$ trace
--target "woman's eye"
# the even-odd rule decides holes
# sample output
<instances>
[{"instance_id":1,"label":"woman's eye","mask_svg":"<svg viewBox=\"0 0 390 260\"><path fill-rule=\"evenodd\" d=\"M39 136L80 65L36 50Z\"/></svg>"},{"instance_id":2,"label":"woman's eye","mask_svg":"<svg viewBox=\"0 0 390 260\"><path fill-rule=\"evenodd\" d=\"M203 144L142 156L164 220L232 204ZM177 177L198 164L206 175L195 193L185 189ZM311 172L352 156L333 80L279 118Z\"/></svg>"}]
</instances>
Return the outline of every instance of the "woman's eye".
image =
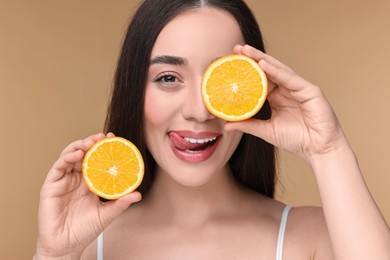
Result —
<instances>
[{"instance_id":1,"label":"woman's eye","mask_svg":"<svg viewBox=\"0 0 390 260\"><path fill-rule=\"evenodd\" d=\"M162 75L157 77L154 81L157 83L174 83L178 81L177 77L173 75L168 74L166 75Z\"/></svg>"},{"instance_id":2,"label":"woman's eye","mask_svg":"<svg viewBox=\"0 0 390 260\"><path fill-rule=\"evenodd\" d=\"M169 75L161 77L161 81L164 82L174 82L176 81L176 77L171 75Z\"/></svg>"}]
</instances>

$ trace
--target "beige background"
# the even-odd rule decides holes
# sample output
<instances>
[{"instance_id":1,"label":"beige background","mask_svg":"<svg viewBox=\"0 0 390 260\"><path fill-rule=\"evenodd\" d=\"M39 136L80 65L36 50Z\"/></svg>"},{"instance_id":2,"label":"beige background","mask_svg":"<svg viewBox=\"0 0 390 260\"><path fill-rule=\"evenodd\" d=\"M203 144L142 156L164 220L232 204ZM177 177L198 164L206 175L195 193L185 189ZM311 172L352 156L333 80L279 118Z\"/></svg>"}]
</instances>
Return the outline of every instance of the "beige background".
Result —
<instances>
[{"instance_id":1,"label":"beige background","mask_svg":"<svg viewBox=\"0 0 390 260\"><path fill-rule=\"evenodd\" d=\"M0 245L1 259L29 259L34 252L36 233L36 217L40 187L49 168L64 147L70 142L102 130L109 90L112 80L117 55L124 30L132 12L135 1L77 0L62 1L42 0L0 0L0 175L1 184ZM253 0L247 2L253 7L263 31L269 52L289 65L309 80L321 86L334 107L358 157L368 185L386 219L390 223L390 166L389 162L390 132L390 78L390 0L275 1ZM277 198L294 205L320 204L315 182L308 167L291 155L282 153L281 163L282 175Z\"/></svg>"}]
</instances>

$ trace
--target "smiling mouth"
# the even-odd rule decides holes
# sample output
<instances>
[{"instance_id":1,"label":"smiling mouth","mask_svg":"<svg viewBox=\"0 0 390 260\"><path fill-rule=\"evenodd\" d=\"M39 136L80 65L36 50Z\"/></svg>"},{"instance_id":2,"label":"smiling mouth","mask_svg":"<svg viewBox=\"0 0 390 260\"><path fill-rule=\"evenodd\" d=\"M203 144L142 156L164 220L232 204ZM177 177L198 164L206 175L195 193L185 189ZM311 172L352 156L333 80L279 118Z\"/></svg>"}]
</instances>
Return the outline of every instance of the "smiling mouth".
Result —
<instances>
[{"instance_id":1,"label":"smiling mouth","mask_svg":"<svg viewBox=\"0 0 390 260\"><path fill-rule=\"evenodd\" d=\"M177 149L181 151L192 153L195 153L203 151L208 149L215 144L218 136L216 135L212 137L203 138L189 137L185 137L175 132L170 132L169 135L172 145Z\"/></svg>"},{"instance_id":2,"label":"smiling mouth","mask_svg":"<svg viewBox=\"0 0 390 260\"><path fill-rule=\"evenodd\" d=\"M212 138L205 139L201 139L187 138L187 137L183 139L188 143L185 146L185 152L190 152L194 153L199 152L205 150L209 148L215 143L217 138L216 137Z\"/></svg>"}]
</instances>

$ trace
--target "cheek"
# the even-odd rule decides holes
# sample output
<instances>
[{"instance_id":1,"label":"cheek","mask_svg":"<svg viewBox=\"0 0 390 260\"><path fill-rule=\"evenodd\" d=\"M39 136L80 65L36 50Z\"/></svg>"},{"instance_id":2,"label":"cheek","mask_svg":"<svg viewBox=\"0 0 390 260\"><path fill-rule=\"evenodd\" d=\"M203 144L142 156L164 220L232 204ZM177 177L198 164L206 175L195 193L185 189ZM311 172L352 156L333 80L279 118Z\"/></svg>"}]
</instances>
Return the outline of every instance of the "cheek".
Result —
<instances>
[{"instance_id":1,"label":"cheek","mask_svg":"<svg viewBox=\"0 0 390 260\"><path fill-rule=\"evenodd\" d=\"M165 96L158 89L151 87L147 87L145 94L145 105L144 109L146 126L147 125L157 126L168 122L168 121L174 114L177 109L175 106L175 102L171 99Z\"/></svg>"},{"instance_id":2,"label":"cheek","mask_svg":"<svg viewBox=\"0 0 390 260\"><path fill-rule=\"evenodd\" d=\"M147 89L146 88L145 97L144 110L145 116L145 120L147 124L157 124L161 121L163 120L163 110L160 109L161 105L160 103L159 105L159 100L153 92Z\"/></svg>"},{"instance_id":3,"label":"cheek","mask_svg":"<svg viewBox=\"0 0 390 260\"><path fill-rule=\"evenodd\" d=\"M228 154L230 159L232 154L233 154L237 147L243 135L243 133L239 131L232 131L227 134L227 138L228 140L226 150L226 154Z\"/></svg>"}]
</instances>

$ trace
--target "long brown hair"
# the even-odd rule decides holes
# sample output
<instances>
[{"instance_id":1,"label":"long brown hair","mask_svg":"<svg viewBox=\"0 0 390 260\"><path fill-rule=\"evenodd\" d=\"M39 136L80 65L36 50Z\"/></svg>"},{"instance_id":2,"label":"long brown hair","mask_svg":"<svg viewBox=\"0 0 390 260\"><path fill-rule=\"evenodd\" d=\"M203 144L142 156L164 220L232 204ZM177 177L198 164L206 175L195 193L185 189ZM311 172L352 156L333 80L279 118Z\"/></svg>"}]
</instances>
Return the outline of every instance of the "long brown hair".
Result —
<instances>
[{"instance_id":1,"label":"long brown hair","mask_svg":"<svg viewBox=\"0 0 390 260\"><path fill-rule=\"evenodd\" d=\"M155 173L156 163L145 145L144 125L144 102L146 78L149 66L151 52L157 37L166 24L179 14L188 9L209 7L224 10L233 15L238 22L246 43L258 49L265 51L261 33L257 22L248 6L242 0L145 0L141 4L133 17L126 33L118 62L112 93L105 124L105 132L110 132L128 139L134 143L140 150L145 161L145 172L144 179L138 191L145 194L152 185ZM244 134L237 148L229 161L233 173L238 182L269 197L273 197L274 191L276 171L275 162L275 150L274 146L254 136ZM269 119L271 115L271 110L267 101L255 118L261 119Z\"/></svg>"}]
</instances>

